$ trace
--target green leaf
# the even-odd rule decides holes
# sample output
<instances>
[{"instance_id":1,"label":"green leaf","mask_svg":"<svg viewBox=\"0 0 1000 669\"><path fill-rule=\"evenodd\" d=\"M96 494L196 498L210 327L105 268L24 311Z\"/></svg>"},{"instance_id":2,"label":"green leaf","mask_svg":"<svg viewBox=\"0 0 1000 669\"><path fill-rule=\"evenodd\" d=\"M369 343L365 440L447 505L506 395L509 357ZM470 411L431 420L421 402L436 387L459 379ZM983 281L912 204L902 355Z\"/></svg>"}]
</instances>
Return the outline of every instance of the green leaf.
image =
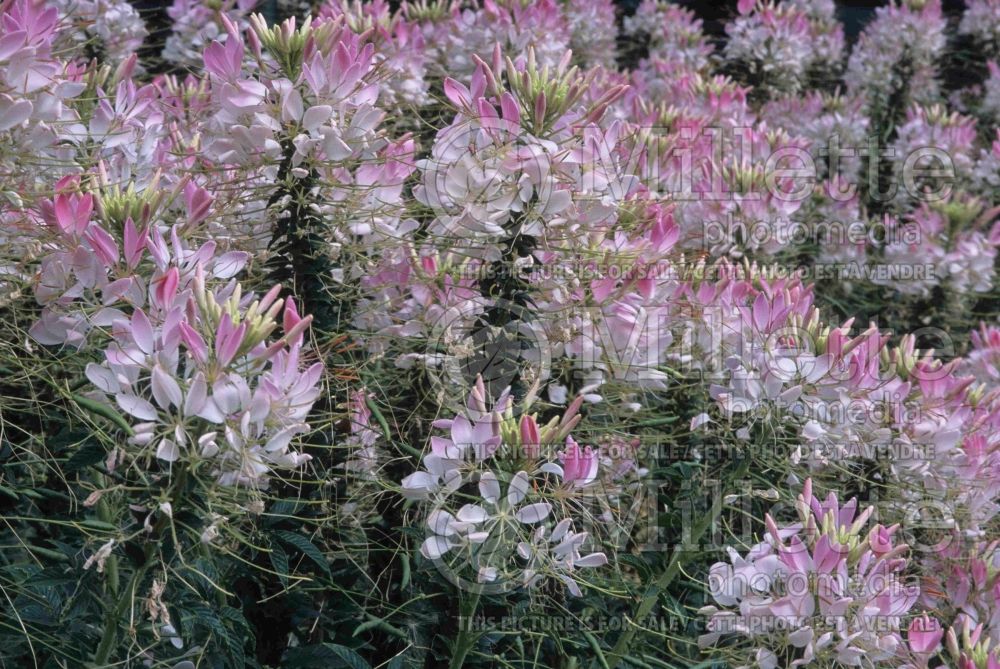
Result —
<instances>
[{"instance_id":1,"label":"green leaf","mask_svg":"<svg viewBox=\"0 0 1000 669\"><path fill-rule=\"evenodd\" d=\"M114 532L118 532L118 527L110 523L95 519L87 519L79 521L79 525L97 531Z\"/></svg>"},{"instance_id":2,"label":"green leaf","mask_svg":"<svg viewBox=\"0 0 1000 669\"><path fill-rule=\"evenodd\" d=\"M197 606L189 610L191 617L188 623L208 630L214 638L214 645L225 662L225 666L235 669L242 669L247 666L244 650L245 641L251 636L242 613L232 607L224 606L219 611L219 615L212 609L202 606Z\"/></svg>"},{"instance_id":3,"label":"green leaf","mask_svg":"<svg viewBox=\"0 0 1000 669\"><path fill-rule=\"evenodd\" d=\"M69 473L77 471L102 461L107 455L107 450L99 443L95 441L89 441L84 445L76 450L64 465L64 472Z\"/></svg>"},{"instance_id":4,"label":"green leaf","mask_svg":"<svg viewBox=\"0 0 1000 669\"><path fill-rule=\"evenodd\" d=\"M267 517L278 516L291 516L298 512L300 506L301 506L299 502L295 500L279 500L271 505L266 514Z\"/></svg>"},{"instance_id":5,"label":"green leaf","mask_svg":"<svg viewBox=\"0 0 1000 669\"><path fill-rule=\"evenodd\" d=\"M306 669L314 667L318 669L370 669L370 665L357 653L353 650L341 645L328 643L314 645L290 649L284 655L283 666L287 669Z\"/></svg>"},{"instance_id":6,"label":"green leaf","mask_svg":"<svg viewBox=\"0 0 1000 669\"><path fill-rule=\"evenodd\" d=\"M272 566L276 572L280 575L280 579L283 585L287 587L288 583L289 567L288 556L284 549L279 544L272 544L269 556Z\"/></svg>"},{"instance_id":7,"label":"green leaf","mask_svg":"<svg viewBox=\"0 0 1000 669\"><path fill-rule=\"evenodd\" d=\"M216 614L212 609L202 606L196 606L189 610L191 617L190 623L196 625L206 628L211 632L220 637L225 635L225 629Z\"/></svg>"},{"instance_id":8,"label":"green leaf","mask_svg":"<svg viewBox=\"0 0 1000 669\"><path fill-rule=\"evenodd\" d=\"M244 642L249 630L245 619L242 613L233 607L226 606L221 609L221 617L229 623L234 633L227 632L224 638L224 642L228 651L228 664L236 669L244 669L247 665L245 659Z\"/></svg>"},{"instance_id":9,"label":"green leaf","mask_svg":"<svg viewBox=\"0 0 1000 669\"><path fill-rule=\"evenodd\" d=\"M331 575L330 568L327 560L323 553L305 536L288 531L279 530L275 533L282 541L296 549L311 560L325 572L329 576Z\"/></svg>"}]
</instances>

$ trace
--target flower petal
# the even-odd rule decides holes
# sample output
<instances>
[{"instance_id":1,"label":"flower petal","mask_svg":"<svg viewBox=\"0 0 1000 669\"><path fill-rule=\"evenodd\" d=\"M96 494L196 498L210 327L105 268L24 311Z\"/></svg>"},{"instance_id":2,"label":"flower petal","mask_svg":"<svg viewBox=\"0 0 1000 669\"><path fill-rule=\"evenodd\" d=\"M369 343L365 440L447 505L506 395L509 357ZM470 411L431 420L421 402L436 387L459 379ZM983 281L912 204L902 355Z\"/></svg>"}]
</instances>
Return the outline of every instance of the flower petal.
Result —
<instances>
[{"instance_id":1,"label":"flower petal","mask_svg":"<svg viewBox=\"0 0 1000 669\"><path fill-rule=\"evenodd\" d=\"M499 483L495 475L491 472L487 471L482 476L479 483L479 490L481 495L486 502L493 505L497 504L499 500L501 492Z\"/></svg>"},{"instance_id":2,"label":"flower petal","mask_svg":"<svg viewBox=\"0 0 1000 669\"><path fill-rule=\"evenodd\" d=\"M512 479L508 488L507 501L511 507L518 505L525 497L530 487L529 479L527 473L523 471L518 471Z\"/></svg>"},{"instance_id":3,"label":"flower petal","mask_svg":"<svg viewBox=\"0 0 1000 669\"><path fill-rule=\"evenodd\" d=\"M167 462L174 462L180 457L180 451L176 443L169 439L165 438L160 441L156 454L156 457Z\"/></svg>"},{"instance_id":4,"label":"flower petal","mask_svg":"<svg viewBox=\"0 0 1000 669\"><path fill-rule=\"evenodd\" d=\"M437 535L450 536L456 534L455 525L457 521L455 517L449 512L441 510L435 510L429 514L427 521L428 528Z\"/></svg>"},{"instance_id":5,"label":"flower petal","mask_svg":"<svg viewBox=\"0 0 1000 669\"><path fill-rule=\"evenodd\" d=\"M426 558L431 560L438 559L448 552L451 546L445 537L438 536L433 536L427 538L423 543L420 550L421 554Z\"/></svg>"},{"instance_id":6,"label":"flower petal","mask_svg":"<svg viewBox=\"0 0 1000 669\"><path fill-rule=\"evenodd\" d=\"M135 395L131 394L122 393L115 396L116 400L120 408L128 414L141 420L154 421L158 419L158 413L151 403Z\"/></svg>"},{"instance_id":7,"label":"flower petal","mask_svg":"<svg viewBox=\"0 0 1000 669\"><path fill-rule=\"evenodd\" d=\"M551 510L551 505L547 503L534 503L521 508L513 515L518 521L527 524L533 524L545 519L549 514Z\"/></svg>"},{"instance_id":8,"label":"flower petal","mask_svg":"<svg viewBox=\"0 0 1000 669\"><path fill-rule=\"evenodd\" d=\"M602 551L597 553L593 553L575 560L573 564L579 567L599 567L608 564L608 560L606 556Z\"/></svg>"},{"instance_id":9,"label":"flower petal","mask_svg":"<svg viewBox=\"0 0 1000 669\"><path fill-rule=\"evenodd\" d=\"M159 406L163 409L169 409L171 405L175 406L179 408L182 404L183 398L180 387L176 380L164 370L161 365L156 364L153 368L151 376L151 388L153 396Z\"/></svg>"},{"instance_id":10,"label":"flower petal","mask_svg":"<svg viewBox=\"0 0 1000 669\"><path fill-rule=\"evenodd\" d=\"M468 523L479 523L483 522L489 517L486 511L481 507L477 505L467 504L460 508L456 515L460 521Z\"/></svg>"}]
</instances>

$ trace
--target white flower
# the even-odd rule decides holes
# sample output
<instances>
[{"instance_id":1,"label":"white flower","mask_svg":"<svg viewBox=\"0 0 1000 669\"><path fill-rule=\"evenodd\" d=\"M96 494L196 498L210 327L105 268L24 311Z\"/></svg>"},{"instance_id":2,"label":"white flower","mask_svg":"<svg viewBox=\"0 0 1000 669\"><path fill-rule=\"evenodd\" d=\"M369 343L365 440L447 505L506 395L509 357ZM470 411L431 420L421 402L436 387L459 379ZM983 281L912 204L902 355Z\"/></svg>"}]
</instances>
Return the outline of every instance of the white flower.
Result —
<instances>
[{"instance_id":1,"label":"white flower","mask_svg":"<svg viewBox=\"0 0 1000 669\"><path fill-rule=\"evenodd\" d=\"M590 535L586 532L572 532L572 519L563 519L555 527L549 535L545 526L537 527L529 542L518 543L517 553L527 563L525 567L526 585L534 585L543 580L545 572L553 572L567 587L573 596L582 596L582 591L572 575L577 568L586 568L603 566L609 561L603 552L592 553L585 556L580 556L580 549Z\"/></svg>"},{"instance_id":2,"label":"white flower","mask_svg":"<svg viewBox=\"0 0 1000 669\"><path fill-rule=\"evenodd\" d=\"M219 534L219 524L225 519L221 516L213 513L211 517L211 522L203 531L200 538L202 543L206 544L210 544L218 538Z\"/></svg>"},{"instance_id":3,"label":"white flower","mask_svg":"<svg viewBox=\"0 0 1000 669\"><path fill-rule=\"evenodd\" d=\"M694 417L691 421L690 428L692 432L707 424L711 421L710 416L706 413L701 413Z\"/></svg>"},{"instance_id":4,"label":"white flower","mask_svg":"<svg viewBox=\"0 0 1000 669\"><path fill-rule=\"evenodd\" d=\"M422 544L421 553L430 559L440 558L454 548L468 544L480 545L486 542L492 535L501 541L506 530L517 525L534 525L544 520L551 512L551 505L545 502L536 502L521 506L531 486L528 474L521 470L511 479L506 496L502 497L500 484L494 473L486 471L479 482L479 489L484 505L467 504L462 506L455 515L440 509L434 511L428 516L427 525L432 533Z\"/></svg>"},{"instance_id":5,"label":"white flower","mask_svg":"<svg viewBox=\"0 0 1000 669\"><path fill-rule=\"evenodd\" d=\"M160 629L160 633L169 640L172 646L177 649L182 649L184 645L182 640L177 633L177 631L170 623L163 625Z\"/></svg>"},{"instance_id":6,"label":"white flower","mask_svg":"<svg viewBox=\"0 0 1000 669\"><path fill-rule=\"evenodd\" d=\"M96 563L96 568L98 573L103 573L106 561L111 555L116 542L112 539L103 545L91 556L85 562L83 568L87 570Z\"/></svg>"},{"instance_id":7,"label":"white flower","mask_svg":"<svg viewBox=\"0 0 1000 669\"><path fill-rule=\"evenodd\" d=\"M425 456L423 460L426 470L417 471L407 476L401 483L403 496L408 499L415 500L424 500L429 499L431 495L442 489L442 481L445 491L454 492L462 483L462 475L454 461L445 459L431 453Z\"/></svg>"}]
</instances>

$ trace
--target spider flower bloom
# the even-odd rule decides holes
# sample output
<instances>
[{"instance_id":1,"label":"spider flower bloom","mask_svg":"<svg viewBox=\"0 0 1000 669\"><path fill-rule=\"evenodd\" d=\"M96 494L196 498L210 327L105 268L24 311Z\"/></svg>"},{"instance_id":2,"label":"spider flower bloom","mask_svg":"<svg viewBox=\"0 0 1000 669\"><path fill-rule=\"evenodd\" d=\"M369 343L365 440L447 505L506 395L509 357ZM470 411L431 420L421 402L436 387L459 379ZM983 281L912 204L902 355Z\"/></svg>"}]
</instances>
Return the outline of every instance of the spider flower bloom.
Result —
<instances>
[{"instance_id":1,"label":"spider flower bloom","mask_svg":"<svg viewBox=\"0 0 1000 669\"><path fill-rule=\"evenodd\" d=\"M915 604L918 592L902 580L907 545L882 545L880 554L871 549L864 527L873 510L869 509L856 516L856 501L841 505L832 493L823 503L812 495L812 481L808 481L796 504L801 522L782 528L768 515L766 539L743 556L729 548L730 563L721 562L711 567L710 590L718 606L705 606L703 613L710 616L708 633L698 641L703 647L714 646L717 641L737 634L745 640L739 651L762 666L777 667L777 656L792 658L790 667L807 666L813 662L834 662L853 667L865 661L875 666L893 667L903 646L901 631L902 618ZM891 541L891 532L873 531L883 543ZM920 637L915 640L918 645L931 640Z\"/></svg>"},{"instance_id":2,"label":"spider flower bloom","mask_svg":"<svg viewBox=\"0 0 1000 669\"><path fill-rule=\"evenodd\" d=\"M583 487L595 481L597 477L599 465L598 453L591 447L581 448L571 436L566 436L566 448L560 454L560 460L562 464L562 477L564 482L575 487Z\"/></svg>"}]
</instances>

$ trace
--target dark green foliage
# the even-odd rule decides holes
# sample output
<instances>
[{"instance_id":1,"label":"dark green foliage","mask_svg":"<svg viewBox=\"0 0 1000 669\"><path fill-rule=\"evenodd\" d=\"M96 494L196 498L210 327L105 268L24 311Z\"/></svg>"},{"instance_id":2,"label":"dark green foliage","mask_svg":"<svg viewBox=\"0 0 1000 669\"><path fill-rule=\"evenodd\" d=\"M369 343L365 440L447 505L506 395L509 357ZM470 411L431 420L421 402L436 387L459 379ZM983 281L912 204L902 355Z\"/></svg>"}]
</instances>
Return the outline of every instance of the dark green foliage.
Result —
<instances>
[{"instance_id":1,"label":"dark green foliage","mask_svg":"<svg viewBox=\"0 0 1000 669\"><path fill-rule=\"evenodd\" d=\"M329 253L333 233L329 222L314 211L315 197L312 191L318 177L314 169L307 176L299 178L292 173L292 160L295 149L289 138L283 144L284 155L278 171L277 186L267 205L274 215L274 226L269 248L272 253L267 263L268 278L273 283L282 283L299 301L300 313L313 315L313 329L322 336L341 332L350 319L347 303L333 294L331 288L331 278L336 266Z\"/></svg>"}]
</instances>

